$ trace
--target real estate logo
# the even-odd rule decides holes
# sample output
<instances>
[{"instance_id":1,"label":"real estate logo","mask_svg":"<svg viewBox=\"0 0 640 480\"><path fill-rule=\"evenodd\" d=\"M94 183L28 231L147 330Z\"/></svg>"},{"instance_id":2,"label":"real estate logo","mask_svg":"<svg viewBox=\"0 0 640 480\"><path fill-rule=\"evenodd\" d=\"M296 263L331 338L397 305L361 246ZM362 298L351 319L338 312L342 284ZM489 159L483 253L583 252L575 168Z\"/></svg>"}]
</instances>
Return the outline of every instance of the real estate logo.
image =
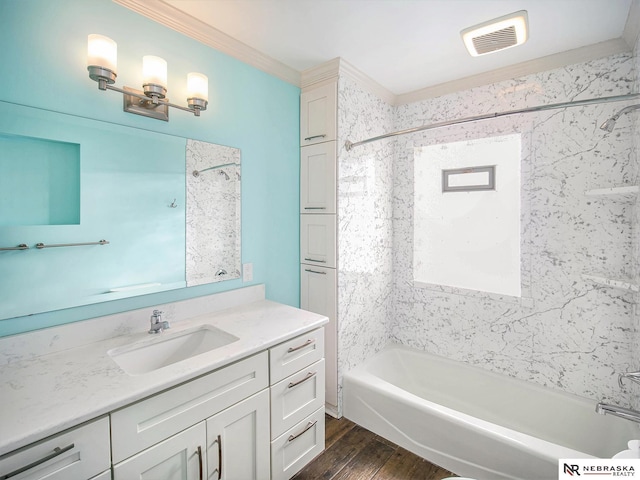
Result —
<instances>
[{"instance_id":1,"label":"real estate logo","mask_svg":"<svg viewBox=\"0 0 640 480\"><path fill-rule=\"evenodd\" d=\"M564 473L567 475L574 476L579 476L581 475L579 471L579 465L575 464L570 464L564 463Z\"/></svg>"},{"instance_id":2,"label":"real estate logo","mask_svg":"<svg viewBox=\"0 0 640 480\"><path fill-rule=\"evenodd\" d=\"M578 477L599 478L624 477L631 478L640 477L640 459L597 459L560 459L558 465L558 479L574 479Z\"/></svg>"}]
</instances>

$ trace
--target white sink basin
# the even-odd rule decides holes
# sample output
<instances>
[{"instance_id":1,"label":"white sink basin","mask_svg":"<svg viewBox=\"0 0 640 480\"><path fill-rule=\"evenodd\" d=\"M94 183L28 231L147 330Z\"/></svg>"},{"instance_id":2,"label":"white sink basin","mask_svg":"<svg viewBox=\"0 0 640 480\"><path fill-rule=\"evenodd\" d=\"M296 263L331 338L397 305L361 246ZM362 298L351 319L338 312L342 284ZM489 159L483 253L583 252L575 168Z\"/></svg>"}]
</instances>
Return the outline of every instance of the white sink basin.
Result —
<instances>
[{"instance_id":1,"label":"white sink basin","mask_svg":"<svg viewBox=\"0 0 640 480\"><path fill-rule=\"evenodd\" d=\"M144 374L216 349L239 340L239 338L209 325L204 325L198 327L173 334L165 332L158 334L154 334L153 338L110 350L107 353L125 372L132 376Z\"/></svg>"}]
</instances>

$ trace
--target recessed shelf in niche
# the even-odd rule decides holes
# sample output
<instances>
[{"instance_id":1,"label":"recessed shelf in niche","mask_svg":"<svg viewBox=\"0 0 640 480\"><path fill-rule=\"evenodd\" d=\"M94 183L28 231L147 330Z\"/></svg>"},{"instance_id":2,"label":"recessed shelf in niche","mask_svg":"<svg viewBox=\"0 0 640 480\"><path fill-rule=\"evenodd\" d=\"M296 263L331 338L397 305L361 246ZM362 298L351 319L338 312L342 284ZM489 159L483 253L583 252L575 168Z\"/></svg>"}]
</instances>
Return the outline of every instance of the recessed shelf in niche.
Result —
<instances>
[{"instance_id":1,"label":"recessed shelf in niche","mask_svg":"<svg viewBox=\"0 0 640 480\"><path fill-rule=\"evenodd\" d=\"M80 223L80 145L76 144L26 136L8 135L0 133L0 226L43 225L71 225Z\"/></svg>"},{"instance_id":2,"label":"recessed shelf in niche","mask_svg":"<svg viewBox=\"0 0 640 480\"><path fill-rule=\"evenodd\" d=\"M594 189L586 191L584 195L591 197L596 197L623 202L632 202L637 196L640 188L636 185L631 185L629 186L621 186L615 187Z\"/></svg>"},{"instance_id":3,"label":"recessed shelf in niche","mask_svg":"<svg viewBox=\"0 0 640 480\"><path fill-rule=\"evenodd\" d=\"M585 280L590 281L598 285L601 285L625 291L637 293L640 292L640 285L629 280L618 279L614 279L602 276L586 274L583 274L582 277Z\"/></svg>"}]
</instances>

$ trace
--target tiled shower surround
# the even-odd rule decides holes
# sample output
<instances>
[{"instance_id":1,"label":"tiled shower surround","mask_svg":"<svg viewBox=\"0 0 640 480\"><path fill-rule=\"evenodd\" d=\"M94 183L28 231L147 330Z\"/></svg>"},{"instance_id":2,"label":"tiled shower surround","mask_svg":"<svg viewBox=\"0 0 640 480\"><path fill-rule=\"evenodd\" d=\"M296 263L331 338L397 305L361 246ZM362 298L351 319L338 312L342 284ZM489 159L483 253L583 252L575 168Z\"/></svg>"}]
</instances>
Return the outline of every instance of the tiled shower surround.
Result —
<instances>
[{"instance_id":1,"label":"tiled shower surround","mask_svg":"<svg viewBox=\"0 0 640 480\"><path fill-rule=\"evenodd\" d=\"M338 281L339 377L391 341L581 396L623 404L633 401L617 385L617 372L640 369L637 351L638 332L634 293L600 285L583 278L583 274L638 282L638 247L632 236L639 219L637 203L585 196L585 190L637 184L638 112L620 118L612 134L599 130L600 123L631 102L618 102L519 115L442 128L356 147L350 153L342 146L347 139L355 142L379 134L446 120L560 102L638 92L634 82L639 47L631 54L621 54L393 108L344 75L339 78L338 243L339 262ZM498 135L519 133L523 135L521 236L523 297L519 299L448 288L426 288L413 285L413 147Z\"/></svg>"}]
</instances>

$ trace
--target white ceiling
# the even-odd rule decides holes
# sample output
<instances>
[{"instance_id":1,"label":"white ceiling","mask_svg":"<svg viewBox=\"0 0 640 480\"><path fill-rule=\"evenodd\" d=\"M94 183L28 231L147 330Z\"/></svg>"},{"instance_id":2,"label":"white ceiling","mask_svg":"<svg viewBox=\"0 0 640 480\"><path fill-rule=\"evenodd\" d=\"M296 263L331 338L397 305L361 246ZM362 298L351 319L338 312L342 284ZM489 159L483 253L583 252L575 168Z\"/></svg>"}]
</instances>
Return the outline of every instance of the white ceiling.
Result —
<instances>
[{"instance_id":1,"label":"white ceiling","mask_svg":"<svg viewBox=\"0 0 640 480\"><path fill-rule=\"evenodd\" d=\"M343 58L391 92L397 95L510 66L516 64L622 37L633 0L163 0L168 4L297 71L303 71L338 57ZM528 10L531 37L525 45L480 57L472 57L467 53L459 34L462 29L519 10Z\"/></svg>"}]
</instances>

